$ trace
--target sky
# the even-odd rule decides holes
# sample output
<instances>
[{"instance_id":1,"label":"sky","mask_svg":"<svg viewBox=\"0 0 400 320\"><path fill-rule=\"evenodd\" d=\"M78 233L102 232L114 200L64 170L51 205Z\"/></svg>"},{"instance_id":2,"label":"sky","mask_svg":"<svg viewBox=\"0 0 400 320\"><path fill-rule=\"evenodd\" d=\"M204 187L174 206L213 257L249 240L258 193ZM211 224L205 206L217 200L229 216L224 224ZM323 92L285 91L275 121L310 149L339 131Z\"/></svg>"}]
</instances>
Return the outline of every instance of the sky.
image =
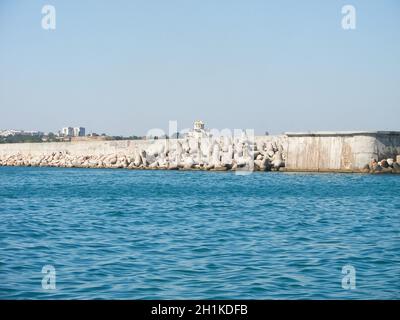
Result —
<instances>
[{"instance_id":1,"label":"sky","mask_svg":"<svg viewBox=\"0 0 400 320\"><path fill-rule=\"evenodd\" d=\"M399 0L367 1L340 1L182 0L82 1L74 0L0 0L0 129L19 129L57 132L63 126L85 126L87 132L106 133L112 135L143 135L152 128L168 129L168 121L177 120L179 129L191 127L194 120L203 120L208 128L254 129L257 134L291 131L344 130L400 130L400 4ZM356 29L342 29L342 6L350 4L356 9ZM43 5L53 5L56 10L56 30L42 29Z\"/></svg>"}]
</instances>

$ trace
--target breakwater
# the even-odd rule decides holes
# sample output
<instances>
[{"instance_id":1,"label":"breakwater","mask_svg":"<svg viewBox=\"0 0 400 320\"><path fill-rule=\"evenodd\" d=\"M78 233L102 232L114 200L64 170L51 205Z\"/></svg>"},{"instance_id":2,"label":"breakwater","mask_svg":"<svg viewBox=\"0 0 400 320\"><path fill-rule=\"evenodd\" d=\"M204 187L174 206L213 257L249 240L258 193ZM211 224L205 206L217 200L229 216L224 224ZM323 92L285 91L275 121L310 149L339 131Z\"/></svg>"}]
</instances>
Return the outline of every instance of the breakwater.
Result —
<instances>
[{"instance_id":1,"label":"breakwater","mask_svg":"<svg viewBox=\"0 0 400 320\"><path fill-rule=\"evenodd\" d=\"M79 141L71 142L4 144L0 145L0 166L33 166L101 168L156 169L175 170L179 169L194 170L214 170L218 171L235 170L264 171L278 170L287 171L338 172L393 173L400 173L400 132L379 132L329 132L307 133L290 133L274 136L260 136L220 137L216 138L191 135L183 139L104 141Z\"/></svg>"},{"instance_id":2,"label":"breakwater","mask_svg":"<svg viewBox=\"0 0 400 320\"><path fill-rule=\"evenodd\" d=\"M47 166L58 167L107 168L152 169L195 169L224 171L229 170L279 170L285 164L285 155L284 151L285 137L275 136L261 138L251 138L245 136L236 138L227 137L215 138L198 138L147 140L108 141L95 141L59 143L23 144L4 145L0 146L0 165L7 166Z\"/></svg>"}]
</instances>

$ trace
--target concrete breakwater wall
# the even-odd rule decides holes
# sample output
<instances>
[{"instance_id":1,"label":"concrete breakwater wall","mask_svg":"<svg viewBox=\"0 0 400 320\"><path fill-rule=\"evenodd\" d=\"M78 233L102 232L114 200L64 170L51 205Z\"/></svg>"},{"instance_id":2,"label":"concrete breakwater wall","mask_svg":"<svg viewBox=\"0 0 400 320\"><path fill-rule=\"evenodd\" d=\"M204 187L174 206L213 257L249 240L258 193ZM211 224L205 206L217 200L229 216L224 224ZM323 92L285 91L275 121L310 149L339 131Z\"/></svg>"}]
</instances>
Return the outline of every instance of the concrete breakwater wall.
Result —
<instances>
[{"instance_id":1,"label":"concrete breakwater wall","mask_svg":"<svg viewBox=\"0 0 400 320\"><path fill-rule=\"evenodd\" d=\"M352 132L319 132L297 133L286 133L288 140L287 148L286 170L293 171L332 172L332 171L345 172L391 172L398 173L400 161L400 132L394 131L375 131L371 132L357 131Z\"/></svg>"},{"instance_id":2,"label":"concrete breakwater wall","mask_svg":"<svg viewBox=\"0 0 400 320\"><path fill-rule=\"evenodd\" d=\"M271 170L329 172L363 172L380 173L387 172L400 173L400 132L336 132L290 133L276 136L234 137L213 138L192 136L184 139L103 141L85 141L49 143L30 143L0 144L0 166L45 166L68 167L103 168L160 169L179 169L228 170L246 170L267 171Z\"/></svg>"}]
</instances>

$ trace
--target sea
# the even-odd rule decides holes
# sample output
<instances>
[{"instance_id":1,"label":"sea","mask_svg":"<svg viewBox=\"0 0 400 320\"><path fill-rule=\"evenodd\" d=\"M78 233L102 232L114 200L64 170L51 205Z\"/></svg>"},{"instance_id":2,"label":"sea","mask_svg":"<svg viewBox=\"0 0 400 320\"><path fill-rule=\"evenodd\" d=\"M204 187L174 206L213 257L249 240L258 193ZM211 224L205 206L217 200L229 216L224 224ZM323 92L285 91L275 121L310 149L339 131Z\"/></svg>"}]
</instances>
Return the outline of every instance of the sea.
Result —
<instances>
[{"instance_id":1,"label":"sea","mask_svg":"<svg viewBox=\"0 0 400 320\"><path fill-rule=\"evenodd\" d=\"M17 167L0 167L0 299L400 299L400 175L257 172L249 174L225 172Z\"/></svg>"}]
</instances>

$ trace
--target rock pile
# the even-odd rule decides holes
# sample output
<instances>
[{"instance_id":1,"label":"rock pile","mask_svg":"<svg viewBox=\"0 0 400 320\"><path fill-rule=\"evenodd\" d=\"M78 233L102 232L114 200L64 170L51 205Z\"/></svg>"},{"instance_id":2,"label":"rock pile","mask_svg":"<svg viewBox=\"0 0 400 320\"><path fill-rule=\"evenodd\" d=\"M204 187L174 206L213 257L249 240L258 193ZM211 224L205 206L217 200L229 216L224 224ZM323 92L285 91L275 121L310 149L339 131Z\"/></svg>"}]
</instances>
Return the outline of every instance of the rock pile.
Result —
<instances>
[{"instance_id":1,"label":"rock pile","mask_svg":"<svg viewBox=\"0 0 400 320\"><path fill-rule=\"evenodd\" d=\"M378 161L375 159L371 159L370 163L365 166L364 168L364 172L373 173L400 173L400 156L398 155L395 159L391 158L385 159Z\"/></svg>"},{"instance_id":2,"label":"rock pile","mask_svg":"<svg viewBox=\"0 0 400 320\"><path fill-rule=\"evenodd\" d=\"M214 170L218 171L231 170L248 170L263 171L278 170L285 165L284 141L254 142L245 136L240 138L224 137L216 139L206 138L188 138L181 140L174 139L155 142L145 147L137 147L132 151L114 154L81 154L77 155L71 154L67 151L53 152L48 154L34 155L13 154L0 156L0 166L39 166L44 167L117 168L140 169L161 169Z\"/></svg>"}]
</instances>

